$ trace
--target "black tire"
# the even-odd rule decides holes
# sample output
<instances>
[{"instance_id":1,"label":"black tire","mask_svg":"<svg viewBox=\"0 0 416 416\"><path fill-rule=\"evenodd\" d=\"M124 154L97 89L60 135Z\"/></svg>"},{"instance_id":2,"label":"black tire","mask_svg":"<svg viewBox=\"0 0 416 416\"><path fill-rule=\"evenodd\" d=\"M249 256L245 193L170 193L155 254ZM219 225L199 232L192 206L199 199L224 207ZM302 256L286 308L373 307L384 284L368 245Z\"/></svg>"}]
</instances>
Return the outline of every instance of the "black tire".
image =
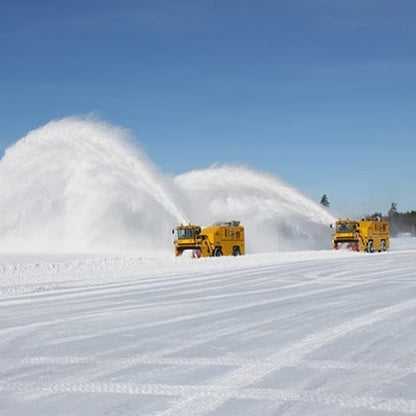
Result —
<instances>
[{"instance_id":1,"label":"black tire","mask_svg":"<svg viewBox=\"0 0 416 416\"><path fill-rule=\"evenodd\" d=\"M219 257L223 255L221 248L217 247L216 249L215 247L214 254L213 252L214 257Z\"/></svg>"},{"instance_id":2,"label":"black tire","mask_svg":"<svg viewBox=\"0 0 416 416\"><path fill-rule=\"evenodd\" d=\"M381 243L381 251L383 252L387 250L386 244L385 240L382 240Z\"/></svg>"},{"instance_id":3,"label":"black tire","mask_svg":"<svg viewBox=\"0 0 416 416\"><path fill-rule=\"evenodd\" d=\"M374 252L374 246L373 241L369 241L367 245L367 252L372 253Z\"/></svg>"},{"instance_id":4,"label":"black tire","mask_svg":"<svg viewBox=\"0 0 416 416\"><path fill-rule=\"evenodd\" d=\"M241 254L240 249L239 247L235 247L233 250L233 256L240 256Z\"/></svg>"}]
</instances>

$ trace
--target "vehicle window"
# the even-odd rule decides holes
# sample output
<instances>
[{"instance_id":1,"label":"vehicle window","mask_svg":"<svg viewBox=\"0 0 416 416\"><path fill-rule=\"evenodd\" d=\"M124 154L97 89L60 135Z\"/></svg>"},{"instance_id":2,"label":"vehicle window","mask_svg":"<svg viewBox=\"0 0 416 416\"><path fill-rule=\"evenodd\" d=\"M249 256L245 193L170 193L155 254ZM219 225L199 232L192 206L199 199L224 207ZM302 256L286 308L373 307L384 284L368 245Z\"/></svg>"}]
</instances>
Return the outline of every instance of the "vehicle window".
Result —
<instances>
[{"instance_id":1,"label":"vehicle window","mask_svg":"<svg viewBox=\"0 0 416 416\"><path fill-rule=\"evenodd\" d=\"M192 229L188 228L179 228L177 229L178 239L191 239L193 238L193 234Z\"/></svg>"},{"instance_id":2,"label":"vehicle window","mask_svg":"<svg viewBox=\"0 0 416 416\"><path fill-rule=\"evenodd\" d=\"M336 226L336 231L342 233L346 233L353 232L355 228L355 226L351 224L347 223L337 223Z\"/></svg>"}]
</instances>

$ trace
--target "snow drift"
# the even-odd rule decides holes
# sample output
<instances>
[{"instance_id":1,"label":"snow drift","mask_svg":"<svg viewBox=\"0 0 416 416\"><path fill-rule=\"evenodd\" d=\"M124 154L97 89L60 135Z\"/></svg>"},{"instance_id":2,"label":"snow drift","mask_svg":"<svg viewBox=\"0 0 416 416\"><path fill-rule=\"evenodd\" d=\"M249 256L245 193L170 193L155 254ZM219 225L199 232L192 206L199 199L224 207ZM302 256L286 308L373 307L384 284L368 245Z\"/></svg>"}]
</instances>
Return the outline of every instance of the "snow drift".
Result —
<instances>
[{"instance_id":1,"label":"snow drift","mask_svg":"<svg viewBox=\"0 0 416 416\"><path fill-rule=\"evenodd\" d=\"M180 222L192 221L203 225L222 220L241 220L245 226L248 252L286 250L297 248L327 248L329 244L329 225L334 219L327 211L275 177L243 167L224 166L185 173L172 179L162 174L133 142L129 133L125 130L95 119L71 117L51 122L29 134L7 150L0 164L0 251L105 251L131 249L140 250L170 250L172 241L170 229Z\"/></svg>"}]
</instances>

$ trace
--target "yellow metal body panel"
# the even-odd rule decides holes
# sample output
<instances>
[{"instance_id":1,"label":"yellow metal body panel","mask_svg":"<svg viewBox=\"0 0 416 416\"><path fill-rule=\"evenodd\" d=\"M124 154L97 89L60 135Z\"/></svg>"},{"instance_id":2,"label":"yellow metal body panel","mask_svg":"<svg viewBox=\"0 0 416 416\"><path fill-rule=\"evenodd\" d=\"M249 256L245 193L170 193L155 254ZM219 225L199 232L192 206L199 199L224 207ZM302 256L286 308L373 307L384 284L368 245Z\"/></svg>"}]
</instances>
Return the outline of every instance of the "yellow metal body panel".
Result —
<instances>
[{"instance_id":1,"label":"yellow metal body panel","mask_svg":"<svg viewBox=\"0 0 416 416\"><path fill-rule=\"evenodd\" d=\"M236 220L229 222L216 224L203 228L191 224L186 226L182 225L177 228L177 237L174 243L176 256L181 255L186 250L193 250L197 252L196 256L208 257L226 255L245 255L245 242L244 227L240 225Z\"/></svg>"},{"instance_id":2,"label":"yellow metal body panel","mask_svg":"<svg viewBox=\"0 0 416 416\"><path fill-rule=\"evenodd\" d=\"M335 225L335 231L333 235L333 247L336 249L345 244L354 250L359 251L366 251L370 252L377 251L385 251L390 247L389 240L389 222L384 220L364 219L360 221L353 221L349 219L345 220L338 220Z\"/></svg>"}]
</instances>

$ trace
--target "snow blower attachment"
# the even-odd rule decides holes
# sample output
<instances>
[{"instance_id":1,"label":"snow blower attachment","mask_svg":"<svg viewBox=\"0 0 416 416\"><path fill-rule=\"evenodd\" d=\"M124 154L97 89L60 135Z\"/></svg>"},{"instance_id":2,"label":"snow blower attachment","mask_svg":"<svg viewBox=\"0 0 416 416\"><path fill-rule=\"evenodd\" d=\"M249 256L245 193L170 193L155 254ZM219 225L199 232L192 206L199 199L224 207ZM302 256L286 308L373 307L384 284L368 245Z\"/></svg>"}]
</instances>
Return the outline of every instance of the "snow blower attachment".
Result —
<instances>
[{"instance_id":1,"label":"snow blower attachment","mask_svg":"<svg viewBox=\"0 0 416 416\"><path fill-rule=\"evenodd\" d=\"M216 223L210 226L203 228L192 224L186 225L182 224L176 228L176 238L174 242L176 256L180 256L186 253L195 258L204 257L216 257L224 255L228 256L232 255L237 256L245 254L245 246L244 227L240 225L240 221L231 221L229 222Z\"/></svg>"},{"instance_id":2,"label":"snow blower attachment","mask_svg":"<svg viewBox=\"0 0 416 416\"><path fill-rule=\"evenodd\" d=\"M353 221L349 219L344 220L338 220L335 225L335 231L332 237L333 243L333 248L337 250L344 248L354 251L366 251L371 253L375 251L386 251L389 247L389 224L387 221L379 219L363 219L360 221Z\"/></svg>"}]
</instances>

